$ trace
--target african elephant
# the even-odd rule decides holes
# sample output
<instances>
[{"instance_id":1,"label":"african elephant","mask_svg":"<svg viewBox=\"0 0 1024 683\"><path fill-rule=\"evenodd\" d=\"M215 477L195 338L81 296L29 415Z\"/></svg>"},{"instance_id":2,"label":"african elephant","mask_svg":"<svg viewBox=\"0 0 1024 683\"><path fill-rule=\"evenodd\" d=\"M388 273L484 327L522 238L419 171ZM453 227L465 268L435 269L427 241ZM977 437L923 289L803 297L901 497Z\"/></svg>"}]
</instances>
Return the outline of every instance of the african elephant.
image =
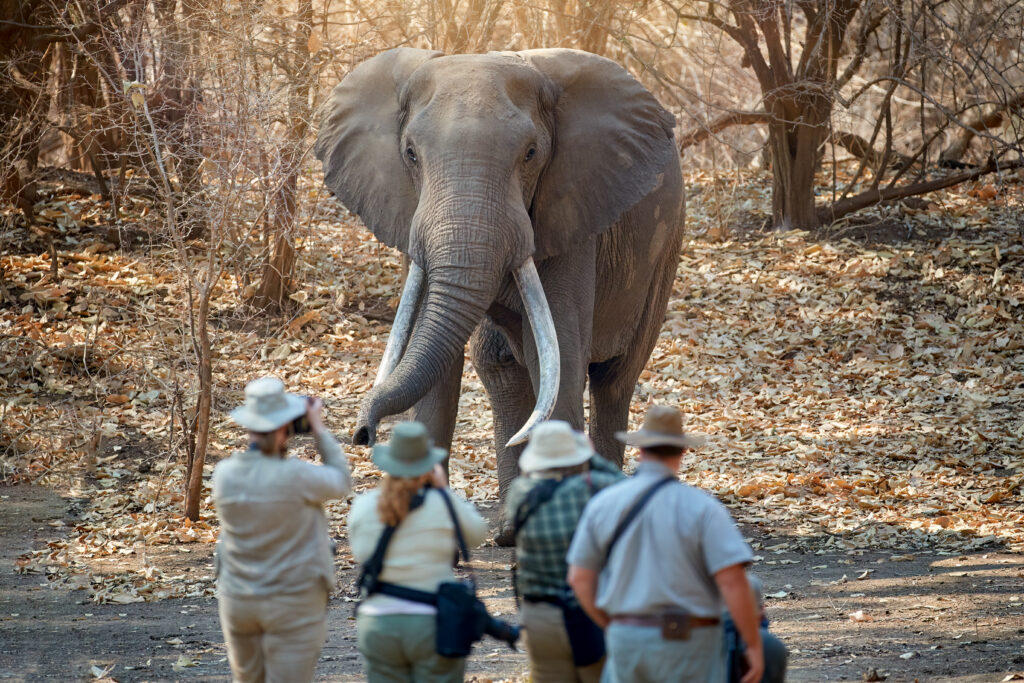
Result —
<instances>
[{"instance_id":1,"label":"african elephant","mask_svg":"<svg viewBox=\"0 0 1024 683\"><path fill-rule=\"evenodd\" d=\"M492 404L501 498L517 472L519 449L531 427L550 415L584 428L583 391L590 378L590 434L598 452L621 465L623 448L613 434L626 428L632 391L658 336L679 259L684 206L681 170L673 135L674 119L638 81L613 61L582 51L559 49L448 56L432 51L400 47L360 63L334 90L325 108L314 151L324 165L326 186L384 242L411 258L410 270L376 383L363 402L353 441L372 445L380 419L412 408L440 446L451 446L466 344Z\"/></svg>"}]
</instances>

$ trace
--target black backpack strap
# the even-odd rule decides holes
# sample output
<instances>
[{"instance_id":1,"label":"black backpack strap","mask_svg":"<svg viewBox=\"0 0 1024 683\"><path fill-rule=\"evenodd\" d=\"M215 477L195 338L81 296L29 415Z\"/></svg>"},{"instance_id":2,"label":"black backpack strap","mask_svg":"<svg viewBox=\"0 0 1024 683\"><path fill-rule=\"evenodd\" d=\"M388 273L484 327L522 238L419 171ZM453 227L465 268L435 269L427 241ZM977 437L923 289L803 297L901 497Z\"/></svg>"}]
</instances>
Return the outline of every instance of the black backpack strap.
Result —
<instances>
[{"instance_id":1,"label":"black backpack strap","mask_svg":"<svg viewBox=\"0 0 1024 683\"><path fill-rule=\"evenodd\" d=\"M397 528L397 526L386 526L379 539L373 555L363 565L357 584L363 598L379 591L380 583L378 578L383 569L385 555L389 544ZM424 503L425 491L420 491L411 499L409 507L410 513Z\"/></svg>"},{"instance_id":2,"label":"black backpack strap","mask_svg":"<svg viewBox=\"0 0 1024 683\"><path fill-rule=\"evenodd\" d=\"M679 481L674 477L669 476L660 480L646 490L627 512L616 527L605 552L604 565L607 565L608 560L614 547L624 532L639 514L643 508L660 488L669 483Z\"/></svg>"},{"instance_id":3,"label":"black backpack strap","mask_svg":"<svg viewBox=\"0 0 1024 683\"><path fill-rule=\"evenodd\" d=\"M560 479L545 479L531 489L517 508L514 520L514 534L517 538L519 532L523 529L527 521L541 506L552 498L559 486L566 481L565 477Z\"/></svg>"},{"instance_id":4,"label":"black backpack strap","mask_svg":"<svg viewBox=\"0 0 1024 683\"><path fill-rule=\"evenodd\" d=\"M558 488L567 478L559 479L545 479L531 489L517 508L513 522L514 530L514 538L518 538L518 534L523 528L530 517L535 512L545 503L551 499ZM517 571L518 560L515 556L515 549L513 549L513 559L511 573L511 579L515 603L518 609L520 603L520 596L518 588Z\"/></svg>"}]
</instances>

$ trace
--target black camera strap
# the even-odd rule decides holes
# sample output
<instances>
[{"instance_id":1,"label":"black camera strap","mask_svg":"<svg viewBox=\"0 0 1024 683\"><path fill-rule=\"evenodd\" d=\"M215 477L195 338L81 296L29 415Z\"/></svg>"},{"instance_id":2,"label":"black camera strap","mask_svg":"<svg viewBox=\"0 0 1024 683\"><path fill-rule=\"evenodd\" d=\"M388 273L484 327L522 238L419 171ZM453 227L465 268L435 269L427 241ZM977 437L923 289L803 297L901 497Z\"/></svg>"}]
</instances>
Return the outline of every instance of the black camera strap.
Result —
<instances>
[{"instance_id":1,"label":"black camera strap","mask_svg":"<svg viewBox=\"0 0 1024 683\"><path fill-rule=\"evenodd\" d=\"M645 506L657 491L665 485L671 482L678 482L677 478L673 476L667 476L649 487L632 506L620 521L615 529L605 552L604 563L606 566L614 547L624 532L636 518Z\"/></svg>"},{"instance_id":2,"label":"black camera strap","mask_svg":"<svg viewBox=\"0 0 1024 683\"><path fill-rule=\"evenodd\" d=\"M524 528L527 521L543 504L551 500L559 486L568 478L550 478L543 480L530 489L516 510L513 522L514 538L518 539L519 532ZM517 578L518 560L514 558L511 571L511 580L516 606L520 605L520 597Z\"/></svg>"}]
</instances>

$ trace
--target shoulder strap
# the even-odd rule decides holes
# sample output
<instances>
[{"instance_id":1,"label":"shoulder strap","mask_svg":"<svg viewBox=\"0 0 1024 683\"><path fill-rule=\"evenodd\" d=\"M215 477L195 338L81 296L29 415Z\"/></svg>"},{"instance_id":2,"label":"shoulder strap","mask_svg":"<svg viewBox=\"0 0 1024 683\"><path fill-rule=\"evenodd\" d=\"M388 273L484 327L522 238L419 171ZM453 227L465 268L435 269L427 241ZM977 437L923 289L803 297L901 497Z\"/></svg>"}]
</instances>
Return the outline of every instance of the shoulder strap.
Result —
<instances>
[{"instance_id":1,"label":"shoulder strap","mask_svg":"<svg viewBox=\"0 0 1024 683\"><path fill-rule=\"evenodd\" d=\"M459 551L461 554L463 562L468 563L470 560L469 552L452 502L446 490L444 489L435 489L442 497L446 506L454 526L454 529ZM471 575L473 573L467 568Z\"/></svg>"},{"instance_id":2,"label":"shoulder strap","mask_svg":"<svg viewBox=\"0 0 1024 683\"><path fill-rule=\"evenodd\" d=\"M373 555L363 565L357 584L364 598L378 591L378 578L383 569L384 559L389 544L398 526L386 526L379 539ZM420 491L411 499L409 507L410 513L424 503L425 491Z\"/></svg>"},{"instance_id":3,"label":"shoulder strap","mask_svg":"<svg viewBox=\"0 0 1024 683\"><path fill-rule=\"evenodd\" d=\"M531 489L517 508L514 520L514 536L518 536L528 520L542 505L550 500L558 488L566 479L546 479L540 482Z\"/></svg>"},{"instance_id":4,"label":"shoulder strap","mask_svg":"<svg viewBox=\"0 0 1024 683\"><path fill-rule=\"evenodd\" d=\"M669 483L679 481L674 477L669 476L660 480L648 488L632 506L620 521L616 527L605 552L604 563L606 565L614 547L624 532L639 514L643 508L660 488Z\"/></svg>"}]
</instances>

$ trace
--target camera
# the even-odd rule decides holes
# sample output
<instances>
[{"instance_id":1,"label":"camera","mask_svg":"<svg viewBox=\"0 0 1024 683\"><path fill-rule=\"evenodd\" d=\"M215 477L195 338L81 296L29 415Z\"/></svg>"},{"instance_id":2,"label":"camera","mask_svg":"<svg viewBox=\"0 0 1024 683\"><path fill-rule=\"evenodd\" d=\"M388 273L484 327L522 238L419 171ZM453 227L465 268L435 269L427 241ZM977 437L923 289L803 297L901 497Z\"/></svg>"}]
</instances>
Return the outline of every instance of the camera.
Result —
<instances>
[{"instance_id":1,"label":"camera","mask_svg":"<svg viewBox=\"0 0 1024 683\"><path fill-rule=\"evenodd\" d=\"M308 413L304 413L296 418L290 423L290 432L293 434L307 434L312 432L308 416ZM314 403L314 397L305 396L301 397L306 401L308 407Z\"/></svg>"},{"instance_id":2,"label":"camera","mask_svg":"<svg viewBox=\"0 0 1024 683\"><path fill-rule=\"evenodd\" d=\"M498 640L505 642L514 650L521 633L520 627L488 615L484 633Z\"/></svg>"}]
</instances>

